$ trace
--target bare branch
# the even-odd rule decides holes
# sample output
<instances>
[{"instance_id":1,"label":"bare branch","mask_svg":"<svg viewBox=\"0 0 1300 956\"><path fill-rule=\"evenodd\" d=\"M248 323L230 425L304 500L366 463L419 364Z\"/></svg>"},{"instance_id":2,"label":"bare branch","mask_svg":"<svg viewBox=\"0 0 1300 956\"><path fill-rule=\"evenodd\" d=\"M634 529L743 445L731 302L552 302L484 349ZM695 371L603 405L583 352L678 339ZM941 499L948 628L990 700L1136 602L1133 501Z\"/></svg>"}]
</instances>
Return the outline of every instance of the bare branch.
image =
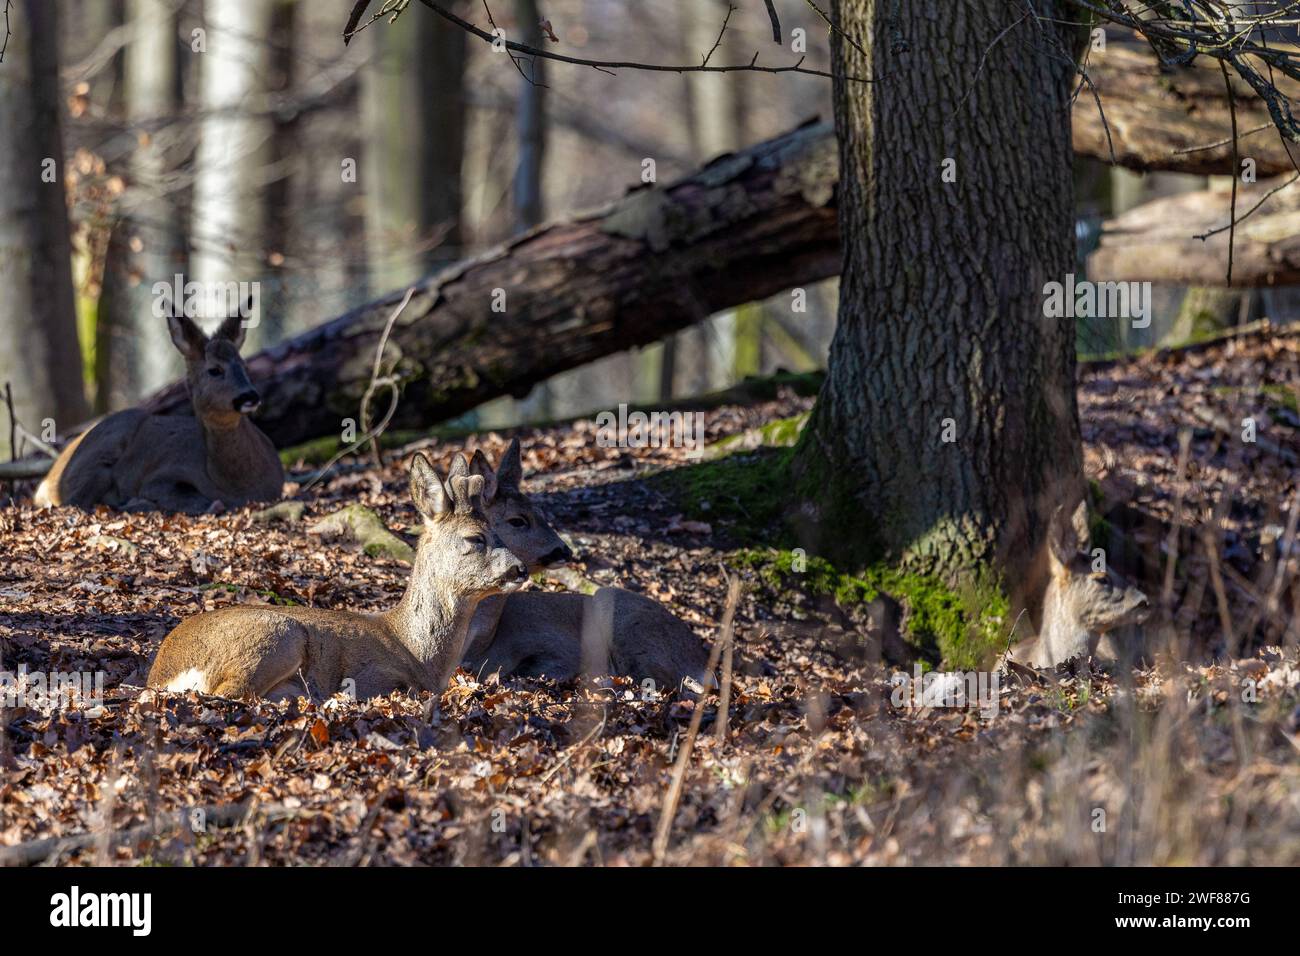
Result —
<instances>
[{"instance_id":1,"label":"bare branch","mask_svg":"<svg viewBox=\"0 0 1300 956\"><path fill-rule=\"evenodd\" d=\"M12 4L12 0L5 0L4 18L5 20L5 36L3 46L0 46L0 63L3 63L5 55L12 32L10 26L10 8Z\"/></svg>"},{"instance_id":2,"label":"bare branch","mask_svg":"<svg viewBox=\"0 0 1300 956\"><path fill-rule=\"evenodd\" d=\"M858 41L848 34L843 31L836 23L832 21L831 17L812 0L806 0L809 7L814 10L833 32L838 34L847 42L851 45L865 58L867 57L866 51Z\"/></svg>"},{"instance_id":3,"label":"bare branch","mask_svg":"<svg viewBox=\"0 0 1300 956\"><path fill-rule=\"evenodd\" d=\"M774 42L779 45L783 43L782 34L782 30L779 18L775 8L773 0L765 0L766 6L772 27Z\"/></svg>"},{"instance_id":4,"label":"bare branch","mask_svg":"<svg viewBox=\"0 0 1300 956\"><path fill-rule=\"evenodd\" d=\"M727 12L725 16L718 35L713 45L707 53L702 57L702 65L707 65L713 54L717 50L721 43L727 29L731 16L735 10L735 6L729 3Z\"/></svg>"},{"instance_id":5,"label":"bare branch","mask_svg":"<svg viewBox=\"0 0 1300 956\"><path fill-rule=\"evenodd\" d=\"M525 44L500 38L463 19L433 0L419 0L426 8L487 43L502 42L507 50L533 57L537 57L580 66L585 66L606 72L621 69L676 73L706 72L713 73L754 72L776 74L788 73L835 78L831 72L803 66L804 58L791 65L781 66L757 66L757 53L748 64L712 65L681 65L645 63L634 61L610 61L576 57L550 52ZM853 82L875 82L877 78L847 76L841 78Z\"/></svg>"},{"instance_id":6,"label":"bare branch","mask_svg":"<svg viewBox=\"0 0 1300 956\"><path fill-rule=\"evenodd\" d=\"M1226 278L1227 285L1231 286L1232 282L1233 252L1235 243L1237 196L1239 176L1238 128L1235 99L1226 63L1221 60L1220 65L1225 85L1231 119L1233 156L1233 169L1230 214L1230 221Z\"/></svg>"}]
</instances>

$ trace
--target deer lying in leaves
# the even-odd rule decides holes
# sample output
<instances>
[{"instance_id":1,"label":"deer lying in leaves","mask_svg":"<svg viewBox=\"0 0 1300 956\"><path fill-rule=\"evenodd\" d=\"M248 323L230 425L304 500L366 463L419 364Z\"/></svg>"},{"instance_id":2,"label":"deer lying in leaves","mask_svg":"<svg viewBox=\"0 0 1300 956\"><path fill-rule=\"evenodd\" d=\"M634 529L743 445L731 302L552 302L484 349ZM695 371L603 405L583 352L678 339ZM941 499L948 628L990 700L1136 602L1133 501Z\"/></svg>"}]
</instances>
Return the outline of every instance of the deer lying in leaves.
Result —
<instances>
[{"instance_id":1,"label":"deer lying in leaves","mask_svg":"<svg viewBox=\"0 0 1300 956\"><path fill-rule=\"evenodd\" d=\"M272 442L247 418L261 403L238 352L246 334L238 315L225 319L210 338L190 319L182 314L167 318L172 342L185 358L187 383L194 415L156 415L132 408L108 415L64 449L38 488L34 500L38 506L71 505L88 509L100 503L128 511L155 510L197 513L280 497L284 479L283 468Z\"/></svg>"},{"instance_id":2,"label":"deer lying in leaves","mask_svg":"<svg viewBox=\"0 0 1300 956\"><path fill-rule=\"evenodd\" d=\"M706 673L708 654L702 642L689 626L653 600L625 589L604 587L592 595L531 591L495 596L484 601L474 619L462 664L471 673L570 679L584 673L629 675L639 682L649 678L661 689L675 689L684 681L709 685L716 682ZM484 500L489 518L504 544L535 572L549 565L569 561L573 555L520 489L522 470L518 438L513 440L494 471L481 451L476 451L470 468L485 480Z\"/></svg>"},{"instance_id":3,"label":"deer lying in leaves","mask_svg":"<svg viewBox=\"0 0 1300 956\"><path fill-rule=\"evenodd\" d=\"M518 587L527 580L526 566L499 542L482 508L483 478L469 473L468 460L458 454L444 483L424 456L416 454L410 469L411 496L424 521L406 592L396 607L382 614L311 608L240 606L225 608L188 618L166 636L147 678L150 687L175 691L194 690L232 697L330 696L352 679L358 700L400 690L442 692L461 658L469 623L480 600L489 594Z\"/></svg>"},{"instance_id":4,"label":"deer lying in leaves","mask_svg":"<svg viewBox=\"0 0 1300 956\"><path fill-rule=\"evenodd\" d=\"M1093 571L1093 558L1085 552L1088 539L1086 502L1081 501L1070 520L1066 518L1067 509L1063 506L1056 508L1048 528L1047 547L1050 575L1042 605L1042 621L1038 635L1018 644L1010 653L1012 661L1042 668L1051 668L1069 662L1087 662L1096 653L1098 644L1107 632L1145 620L1150 610L1144 592L1125 584L1112 570Z\"/></svg>"}]
</instances>

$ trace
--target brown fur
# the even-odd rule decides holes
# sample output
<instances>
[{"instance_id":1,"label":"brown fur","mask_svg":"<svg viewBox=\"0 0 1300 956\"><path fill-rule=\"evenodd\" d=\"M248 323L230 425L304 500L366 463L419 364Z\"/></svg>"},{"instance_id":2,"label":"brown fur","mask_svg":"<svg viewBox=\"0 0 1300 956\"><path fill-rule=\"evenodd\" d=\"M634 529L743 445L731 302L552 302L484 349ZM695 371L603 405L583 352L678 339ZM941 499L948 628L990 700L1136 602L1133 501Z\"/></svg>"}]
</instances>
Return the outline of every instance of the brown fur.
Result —
<instances>
[{"instance_id":1,"label":"brown fur","mask_svg":"<svg viewBox=\"0 0 1300 956\"><path fill-rule=\"evenodd\" d=\"M281 496L284 474L277 452L266 435L246 417L259 401L238 351L245 333L238 315L225 320L210 339L189 319L179 314L168 319L173 342L186 360L186 376L194 415L152 415L135 408L109 415L65 448L37 490L34 501L39 506L70 505L88 509L100 503L126 510L158 510L200 513L211 509L216 501L233 508L251 501L274 500Z\"/></svg>"},{"instance_id":2,"label":"brown fur","mask_svg":"<svg viewBox=\"0 0 1300 956\"><path fill-rule=\"evenodd\" d=\"M1086 661L1096 654L1101 638L1112 630L1144 620L1149 610L1146 596L1140 591L1127 585L1112 571L1093 572L1091 556L1085 553L1088 538L1086 503L1081 501L1070 520L1066 520L1066 508L1057 507L1048 530L1047 553L1049 568L1048 581L1042 602L1041 624L1038 634L1016 646L1010 654L1013 660L1039 667L1053 667L1071 661Z\"/></svg>"},{"instance_id":3,"label":"brown fur","mask_svg":"<svg viewBox=\"0 0 1300 956\"><path fill-rule=\"evenodd\" d=\"M148 677L149 687L180 690L189 689L236 697L326 696L337 692L350 677L359 700L404 689L442 691L460 659L468 624L481 597L523 583L527 569L493 535L481 505L482 478L469 475L468 461L458 455L445 485L422 454L415 457L411 467L412 498L425 520L407 589L397 607L380 614L305 608L232 607L202 614L181 623L163 641Z\"/></svg>"},{"instance_id":4,"label":"brown fur","mask_svg":"<svg viewBox=\"0 0 1300 956\"><path fill-rule=\"evenodd\" d=\"M490 597L482 602L472 622L462 665L475 674L498 672L503 676L546 676L562 681L584 673L628 675L639 681L649 678L660 688L675 688L688 679L711 685L705 646L689 626L655 601L634 592L616 588L602 588L594 595L532 591ZM486 478L487 515L500 539L533 570L573 557L554 531L519 488L522 472L517 438L513 440L494 473L481 452L476 452L471 468Z\"/></svg>"}]
</instances>

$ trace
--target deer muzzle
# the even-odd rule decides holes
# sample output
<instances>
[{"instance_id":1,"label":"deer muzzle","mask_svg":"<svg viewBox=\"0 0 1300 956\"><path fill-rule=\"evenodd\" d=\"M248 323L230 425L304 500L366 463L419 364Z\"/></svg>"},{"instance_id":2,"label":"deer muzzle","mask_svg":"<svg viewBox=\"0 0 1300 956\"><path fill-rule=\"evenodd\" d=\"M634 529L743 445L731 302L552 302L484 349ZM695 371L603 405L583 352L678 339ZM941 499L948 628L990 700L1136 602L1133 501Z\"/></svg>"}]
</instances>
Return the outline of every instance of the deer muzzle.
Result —
<instances>
[{"instance_id":1,"label":"deer muzzle","mask_svg":"<svg viewBox=\"0 0 1300 956\"><path fill-rule=\"evenodd\" d=\"M256 390L251 389L242 392L233 399L233 406L234 410L242 414L250 414L256 411L260 406L260 395Z\"/></svg>"}]
</instances>

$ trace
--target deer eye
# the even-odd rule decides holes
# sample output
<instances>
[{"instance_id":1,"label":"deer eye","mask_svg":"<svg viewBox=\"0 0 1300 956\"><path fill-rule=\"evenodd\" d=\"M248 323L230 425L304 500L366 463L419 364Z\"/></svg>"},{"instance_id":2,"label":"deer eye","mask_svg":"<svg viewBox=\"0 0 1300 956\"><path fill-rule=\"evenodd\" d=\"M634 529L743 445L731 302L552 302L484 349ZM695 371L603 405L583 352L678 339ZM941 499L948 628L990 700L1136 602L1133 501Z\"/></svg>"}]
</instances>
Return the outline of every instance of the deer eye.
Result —
<instances>
[{"instance_id":1,"label":"deer eye","mask_svg":"<svg viewBox=\"0 0 1300 956\"><path fill-rule=\"evenodd\" d=\"M486 548L486 539L484 535L480 534L475 534L473 535L466 536L464 540L476 548Z\"/></svg>"},{"instance_id":2,"label":"deer eye","mask_svg":"<svg viewBox=\"0 0 1300 956\"><path fill-rule=\"evenodd\" d=\"M224 370L220 367L213 366L209 368L207 371L210 377L219 378L224 375Z\"/></svg>"},{"instance_id":3,"label":"deer eye","mask_svg":"<svg viewBox=\"0 0 1300 956\"><path fill-rule=\"evenodd\" d=\"M508 519L508 523L512 526L518 528L529 528L529 523L527 519L521 516L514 516Z\"/></svg>"}]
</instances>

